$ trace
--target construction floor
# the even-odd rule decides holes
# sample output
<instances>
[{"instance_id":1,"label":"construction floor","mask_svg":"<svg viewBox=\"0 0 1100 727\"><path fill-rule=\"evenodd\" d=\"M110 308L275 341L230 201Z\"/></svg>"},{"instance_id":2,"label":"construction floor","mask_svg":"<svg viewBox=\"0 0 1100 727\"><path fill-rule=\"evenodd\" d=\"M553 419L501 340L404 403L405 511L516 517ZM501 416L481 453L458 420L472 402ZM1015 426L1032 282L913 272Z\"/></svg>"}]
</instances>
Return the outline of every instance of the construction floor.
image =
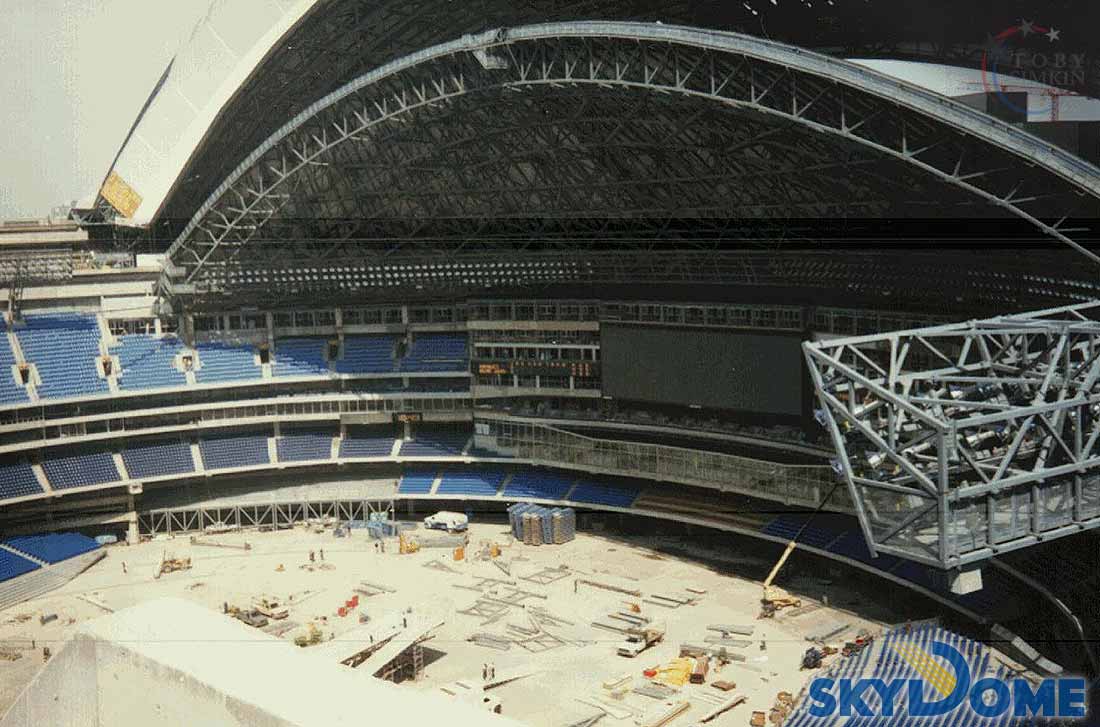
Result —
<instances>
[{"instance_id":1,"label":"construction floor","mask_svg":"<svg viewBox=\"0 0 1100 727\"><path fill-rule=\"evenodd\" d=\"M533 546L513 542L506 525L477 523L470 526L467 559L455 562L451 549L425 548L414 554L399 555L396 539L389 539L382 554L362 529L343 539L301 528L270 533L240 532L206 536L201 540L252 547L248 550L193 545L186 536L107 548L110 555L58 591L0 614L0 645L23 654L17 661L0 660L0 715L43 665L42 647L58 652L79 623L152 598L177 595L221 612L224 604L247 607L255 596L267 594L289 602L289 618L271 625L299 624L279 636L291 640L313 622L334 642L311 648L333 656L354 653L359 646L339 643L350 631L364 632L358 614L370 616L370 625L394 621L410 608L415 619L442 623L425 643L422 678L401 682L401 689L435 690L458 681L481 688L484 669L491 664L497 678L520 677L486 692L500 701L502 713L531 724L560 727L580 722L600 712L593 699L612 706L599 725L632 725L661 702L633 692L616 701L601 685L625 677L635 686L644 684L643 670L677 658L681 642L704 645L710 623L754 626L749 645L729 649L746 657L709 672L705 685L686 685L672 701L688 701L692 707L667 724L691 725L726 695L710 685L715 680L732 681L747 700L710 723L746 725L752 710L769 711L781 690L797 695L815 672L798 669L809 635L848 625L827 642L838 646L864 628L877 632L885 624L933 614L891 609L888 588L874 603L822 575L781 578L778 583L803 599L802 611L783 610L775 619L757 620L761 583L736 576L738 572L758 573L765 564L729 551L717 553L688 536L636 537L580 533L570 544ZM629 602L641 605L641 615L666 628L665 639L633 659L616 655L621 634L591 626L594 620L625 625L608 614L630 610ZM393 591L371 596L359 594L359 605L343 618L337 612L365 581ZM192 559L192 569L153 577L164 555ZM506 651L469 642L474 633L494 634L512 641ZM489 562L477 559L483 540L501 544L502 554ZM528 609L550 616L539 636L523 637L534 628ZM655 594L696 601L676 607L645 602ZM641 598L576 582L579 578L642 593ZM481 578L514 583L483 582L483 594L471 589ZM480 599L479 615L462 614ZM57 614L57 620L41 625L42 614Z\"/></svg>"}]
</instances>

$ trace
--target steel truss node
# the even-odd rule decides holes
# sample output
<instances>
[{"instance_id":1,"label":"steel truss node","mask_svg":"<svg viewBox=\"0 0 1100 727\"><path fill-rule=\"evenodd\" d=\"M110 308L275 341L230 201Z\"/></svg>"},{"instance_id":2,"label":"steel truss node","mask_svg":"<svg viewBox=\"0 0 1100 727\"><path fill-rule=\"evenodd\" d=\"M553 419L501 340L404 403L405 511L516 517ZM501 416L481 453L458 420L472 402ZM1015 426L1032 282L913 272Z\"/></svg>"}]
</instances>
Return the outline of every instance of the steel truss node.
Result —
<instances>
[{"instance_id":1,"label":"steel truss node","mask_svg":"<svg viewBox=\"0 0 1100 727\"><path fill-rule=\"evenodd\" d=\"M1100 526L1100 301L1068 307L929 328L803 344L821 407L820 418L829 431L871 552L885 552L949 568L973 565L998 553Z\"/></svg>"},{"instance_id":2,"label":"steel truss node","mask_svg":"<svg viewBox=\"0 0 1100 727\"><path fill-rule=\"evenodd\" d=\"M460 253L474 251L492 223L511 219L517 237L539 234L530 221L571 220L553 231L567 240L570 224L598 236L592 220L650 220L649 237L661 237L670 219L915 216L950 207L961 216L1012 216L1100 261L1079 243L1079 221L1100 216L1100 169L985 114L852 64L754 37L655 24L574 22L493 31L428 48L371 71L316 102L263 143L212 193L168 251L177 274L162 281L161 294L199 295L270 284L270 278L299 271L302 240L339 244L358 235L365 221L404 221L398 239L425 239L423 221L450 222L468 242ZM593 273L592 263L539 253L502 275L520 285L529 279L571 281ZM352 250L317 254L303 274L341 277L356 261ZM462 253L434 262L461 280Z\"/></svg>"}]
</instances>

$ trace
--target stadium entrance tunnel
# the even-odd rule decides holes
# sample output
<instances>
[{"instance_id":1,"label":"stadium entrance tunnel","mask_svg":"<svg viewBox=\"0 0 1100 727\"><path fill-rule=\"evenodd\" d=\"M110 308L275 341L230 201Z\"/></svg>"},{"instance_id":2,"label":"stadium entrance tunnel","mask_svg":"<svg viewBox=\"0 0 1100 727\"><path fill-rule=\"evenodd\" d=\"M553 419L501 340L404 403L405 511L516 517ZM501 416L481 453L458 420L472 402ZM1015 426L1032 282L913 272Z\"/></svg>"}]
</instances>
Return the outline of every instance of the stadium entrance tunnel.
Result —
<instances>
[{"instance_id":1,"label":"stadium entrance tunnel","mask_svg":"<svg viewBox=\"0 0 1100 727\"><path fill-rule=\"evenodd\" d=\"M747 36L654 24L579 22L533 26L469 36L409 55L365 74L310 106L250 154L198 210L168 251L174 268L162 280L162 295L185 298L276 286L305 275L316 285L346 290L410 283L365 267L362 253L345 241L377 237L380 224L391 241L459 239L467 243L454 255L437 256L415 272L416 284L484 285L621 281L623 263L602 254L585 259L574 250L532 246L546 240L606 239L627 230L627 239L684 241L693 224L707 229L711 239L730 235L714 221L919 218L947 214L955 218L1013 219L1084 252L1076 221L1100 217L1100 170L1007 124L928 92L842 61ZM501 235L520 241L510 261L468 242Z\"/></svg>"}]
</instances>

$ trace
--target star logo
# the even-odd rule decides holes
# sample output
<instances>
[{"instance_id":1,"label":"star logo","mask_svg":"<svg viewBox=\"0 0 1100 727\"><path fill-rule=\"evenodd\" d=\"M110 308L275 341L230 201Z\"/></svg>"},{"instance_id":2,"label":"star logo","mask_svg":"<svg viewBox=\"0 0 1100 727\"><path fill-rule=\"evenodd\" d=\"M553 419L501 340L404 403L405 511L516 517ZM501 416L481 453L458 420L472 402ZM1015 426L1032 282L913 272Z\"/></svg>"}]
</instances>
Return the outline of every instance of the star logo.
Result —
<instances>
[{"instance_id":1,"label":"star logo","mask_svg":"<svg viewBox=\"0 0 1100 727\"><path fill-rule=\"evenodd\" d=\"M1024 37L1026 37L1035 32L1035 28L1034 24L1030 21L1026 20L1022 20L1021 25L1018 27Z\"/></svg>"},{"instance_id":2,"label":"star logo","mask_svg":"<svg viewBox=\"0 0 1100 727\"><path fill-rule=\"evenodd\" d=\"M1045 35L1050 41L1052 43L1060 40L1060 30L1055 29L1052 27Z\"/></svg>"}]
</instances>

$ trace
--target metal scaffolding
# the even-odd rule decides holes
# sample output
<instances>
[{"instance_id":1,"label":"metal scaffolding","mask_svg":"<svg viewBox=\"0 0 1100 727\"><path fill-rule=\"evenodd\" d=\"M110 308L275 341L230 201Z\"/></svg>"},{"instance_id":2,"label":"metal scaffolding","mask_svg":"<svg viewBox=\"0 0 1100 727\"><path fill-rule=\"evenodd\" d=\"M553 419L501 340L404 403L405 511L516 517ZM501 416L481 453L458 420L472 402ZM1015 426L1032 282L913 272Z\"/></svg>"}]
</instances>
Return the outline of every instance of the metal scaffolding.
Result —
<instances>
[{"instance_id":1,"label":"metal scaffolding","mask_svg":"<svg viewBox=\"0 0 1100 727\"><path fill-rule=\"evenodd\" d=\"M169 250L173 267L161 282L165 297L218 297L237 290L339 291L460 288L554 282L693 281L705 269L725 281L744 278L744 259L728 257L713 241L738 239L745 220L775 221L777 229L792 218L926 217L931 204L966 218L1013 219L1100 261L1080 243L1089 234L1079 221L1100 215L1100 169L990 116L853 64L752 37L654 24L575 22L492 31L424 49L370 71L320 99L253 151L202 205ZM572 240L604 241L608 248L580 253ZM435 242L430 258L401 242ZM675 239L674 257L661 247Z\"/></svg>"},{"instance_id":2,"label":"metal scaffolding","mask_svg":"<svg viewBox=\"0 0 1100 727\"><path fill-rule=\"evenodd\" d=\"M820 418L830 433L871 552L886 552L948 568L966 567L1006 551L1100 525L1100 305L1092 303L944 326L803 344L820 403Z\"/></svg>"}]
</instances>

